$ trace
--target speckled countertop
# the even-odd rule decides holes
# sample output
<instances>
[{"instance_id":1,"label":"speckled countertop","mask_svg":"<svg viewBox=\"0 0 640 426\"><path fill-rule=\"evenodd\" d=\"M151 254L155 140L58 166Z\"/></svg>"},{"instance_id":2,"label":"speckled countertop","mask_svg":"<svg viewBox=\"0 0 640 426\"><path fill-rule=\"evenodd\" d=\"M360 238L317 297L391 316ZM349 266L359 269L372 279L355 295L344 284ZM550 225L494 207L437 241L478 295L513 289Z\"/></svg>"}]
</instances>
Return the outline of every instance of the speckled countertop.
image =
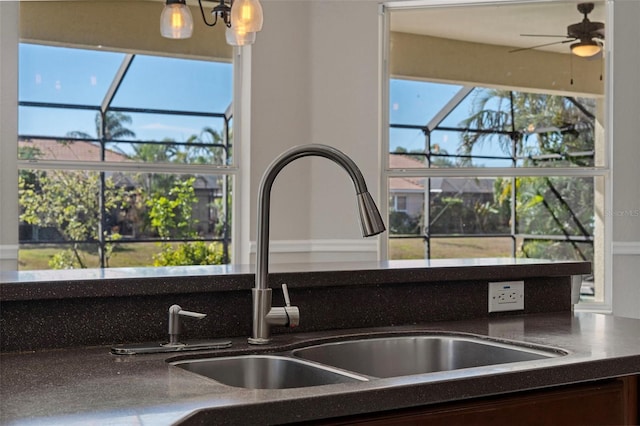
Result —
<instances>
[{"instance_id":1,"label":"speckled countertop","mask_svg":"<svg viewBox=\"0 0 640 426\"><path fill-rule=\"evenodd\" d=\"M359 333L382 332L440 332L469 333L560 348L570 353L565 356L541 360L369 381L280 390L252 390L229 387L172 366L165 361L176 357L169 355L118 356L109 354L109 347L52 350L33 353L10 353L1 355L0 421L4 424L45 425L167 425L182 421L186 424L273 424L334 417L429 404L634 374L640 374L640 321L597 314L563 312L424 324L412 326L276 335L273 344L260 349L270 351L291 349L322 339ZM237 354L256 349L247 347L245 338L235 338L233 347L217 354Z\"/></svg>"},{"instance_id":2,"label":"speckled countertop","mask_svg":"<svg viewBox=\"0 0 640 426\"><path fill-rule=\"evenodd\" d=\"M25 271L0 271L0 298L5 301L22 300L149 295L212 291L211 282L215 279L215 291L226 291L253 287L255 273L253 265L208 265L169 267ZM587 274L591 272L590 262L568 261L555 261L540 259L516 258L471 258L464 259L405 260L278 264L270 266L269 275L271 281L276 282L296 277L304 281L306 286L335 286L336 282L345 284L380 283L436 282L458 280L497 279L515 277L519 279L530 277Z\"/></svg>"}]
</instances>

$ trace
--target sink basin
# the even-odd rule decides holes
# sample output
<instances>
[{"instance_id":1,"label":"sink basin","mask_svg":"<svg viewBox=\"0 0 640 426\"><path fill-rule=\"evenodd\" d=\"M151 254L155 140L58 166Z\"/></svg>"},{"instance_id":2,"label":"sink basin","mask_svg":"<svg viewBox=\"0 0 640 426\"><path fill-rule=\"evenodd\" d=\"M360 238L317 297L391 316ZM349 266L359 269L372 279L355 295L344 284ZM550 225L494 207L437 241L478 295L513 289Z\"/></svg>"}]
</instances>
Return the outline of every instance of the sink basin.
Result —
<instances>
[{"instance_id":1,"label":"sink basin","mask_svg":"<svg viewBox=\"0 0 640 426\"><path fill-rule=\"evenodd\" d=\"M544 359L564 355L558 351L535 349L518 345L506 344L473 337L447 336L426 336L422 335L363 339L333 343L329 343L298 349L293 352L296 357L365 375L378 378L384 378L452 370L475 367Z\"/></svg>"},{"instance_id":2,"label":"sink basin","mask_svg":"<svg viewBox=\"0 0 640 426\"><path fill-rule=\"evenodd\" d=\"M317 366L301 360L273 355L249 355L241 356L180 361L173 362L172 365L215 380L226 385L244 388L257 389L282 389L361 381L365 381L368 379L344 372L339 372L329 367Z\"/></svg>"},{"instance_id":3,"label":"sink basin","mask_svg":"<svg viewBox=\"0 0 640 426\"><path fill-rule=\"evenodd\" d=\"M434 335L411 335L384 337L372 337L314 345L277 354L263 355L245 355L176 361L170 363L182 369L207 377L229 386L252 389L282 389L366 381L377 378L386 378L519 362L541 360L561 356L567 354L555 349L494 341L482 337L438 334Z\"/></svg>"}]
</instances>

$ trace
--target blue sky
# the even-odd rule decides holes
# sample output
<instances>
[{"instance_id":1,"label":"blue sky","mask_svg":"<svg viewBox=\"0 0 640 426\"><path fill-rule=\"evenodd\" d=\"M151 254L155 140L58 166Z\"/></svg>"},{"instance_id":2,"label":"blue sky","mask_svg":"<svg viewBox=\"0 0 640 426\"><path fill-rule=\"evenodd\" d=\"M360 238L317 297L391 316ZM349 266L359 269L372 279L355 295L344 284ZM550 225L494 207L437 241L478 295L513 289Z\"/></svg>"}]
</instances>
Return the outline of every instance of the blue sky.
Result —
<instances>
[{"instance_id":1,"label":"blue sky","mask_svg":"<svg viewBox=\"0 0 640 426\"><path fill-rule=\"evenodd\" d=\"M136 55L111 105L115 107L145 108L223 113L232 100L232 64L225 63ZM26 44L20 44L19 99L25 101L100 106L126 54L99 50L89 50ZM393 79L390 84L390 123L426 125L462 86L456 85ZM81 131L95 136L95 111L46 108L21 107L19 113L19 133L25 135L65 136L69 131ZM129 113L133 122L127 126L135 132L137 140L161 140L167 137L181 142L208 126L222 130L222 120L199 117L191 117L137 113ZM421 131L391 129L391 151L400 145L410 151L425 149L425 137ZM456 153L459 134L450 132L434 132L430 141L450 153ZM469 113L471 101L467 100L445 120L444 125L455 126ZM478 153L487 155L491 147L478 147Z\"/></svg>"},{"instance_id":2,"label":"blue sky","mask_svg":"<svg viewBox=\"0 0 640 426\"><path fill-rule=\"evenodd\" d=\"M462 87L461 85L395 79L390 81L390 110L389 115L391 124L426 125L449 101ZM420 130L404 129L390 129L390 150L394 151L399 146L404 148L408 151L424 150L426 142L424 133ZM444 131L434 131L431 135L430 144L439 146L442 151L455 155L458 149L460 133L456 132ZM473 107L474 91L465 98L440 124L445 127L459 127L462 120L468 117ZM473 155L500 156L504 155L497 144L488 141L473 148ZM500 160L476 159L473 163L480 166L511 167L511 160ZM487 104L497 109L498 106L490 102Z\"/></svg>"},{"instance_id":3,"label":"blue sky","mask_svg":"<svg viewBox=\"0 0 640 426\"><path fill-rule=\"evenodd\" d=\"M133 61L111 105L118 107L146 108L224 113L231 101L232 91L232 64L137 55ZM120 53L20 44L19 99L25 101L100 106L125 55ZM64 136L68 131L81 131L95 135L95 111L47 109L43 115L43 109L21 107L19 119L19 133L27 134ZM181 140L198 133L206 126L219 127L222 121L212 123L212 119L148 114L131 114L134 121L130 127L136 132L136 139L160 140L166 137Z\"/></svg>"}]
</instances>

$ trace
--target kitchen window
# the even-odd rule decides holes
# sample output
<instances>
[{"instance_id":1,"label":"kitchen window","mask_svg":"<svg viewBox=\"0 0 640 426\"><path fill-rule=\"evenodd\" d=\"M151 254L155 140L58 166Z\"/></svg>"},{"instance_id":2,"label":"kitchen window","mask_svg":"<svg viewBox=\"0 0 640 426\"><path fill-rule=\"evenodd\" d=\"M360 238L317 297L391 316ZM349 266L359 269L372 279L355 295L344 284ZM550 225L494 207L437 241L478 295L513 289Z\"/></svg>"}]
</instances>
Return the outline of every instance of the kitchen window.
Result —
<instances>
[{"instance_id":1,"label":"kitchen window","mask_svg":"<svg viewBox=\"0 0 640 426\"><path fill-rule=\"evenodd\" d=\"M21 43L19 47L19 136L18 149L20 213L19 252L19 269L79 268L230 263L232 180L238 171L234 166L232 129L232 63L155 56L144 54Z\"/></svg>"},{"instance_id":2,"label":"kitchen window","mask_svg":"<svg viewBox=\"0 0 640 426\"><path fill-rule=\"evenodd\" d=\"M595 98L563 96L539 92L512 90L395 78L390 80L389 97L389 149L386 155L386 184L392 202L389 208L388 259L418 258L526 257L593 262L594 269L601 267L596 258L602 249L602 226L596 213L603 208L597 194L604 186L604 173L594 166L602 163L599 153L597 110L599 101ZM583 277L582 300L602 300L592 275ZM398 200L404 198L416 208L399 213Z\"/></svg>"},{"instance_id":3,"label":"kitchen window","mask_svg":"<svg viewBox=\"0 0 640 426\"><path fill-rule=\"evenodd\" d=\"M390 197L404 195L413 197L421 209L408 217L388 217L394 224L380 249L386 258L446 258L523 257L592 262L592 274L581 277L580 310L610 311L612 302L612 222L610 214L613 192L612 182L613 100L610 44L605 45L602 54L587 59L576 56L565 42L537 45L522 34L537 34L541 25L563 28L549 19L561 13L576 14L574 2L534 2L526 5L510 0L496 4L482 0L475 2L452 1L445 8L436 1L427 1L420 7L389 4L382 24L387 30L381 44L384 83L381 97L384 101L382 151L382 191ZM596 2L593 18L606 24L608 41L613 38L606 2ZM509 13L509 22L505 25L502 13ZM489 34L481 28L494 28Z\"/></svg>"}]
</instances>

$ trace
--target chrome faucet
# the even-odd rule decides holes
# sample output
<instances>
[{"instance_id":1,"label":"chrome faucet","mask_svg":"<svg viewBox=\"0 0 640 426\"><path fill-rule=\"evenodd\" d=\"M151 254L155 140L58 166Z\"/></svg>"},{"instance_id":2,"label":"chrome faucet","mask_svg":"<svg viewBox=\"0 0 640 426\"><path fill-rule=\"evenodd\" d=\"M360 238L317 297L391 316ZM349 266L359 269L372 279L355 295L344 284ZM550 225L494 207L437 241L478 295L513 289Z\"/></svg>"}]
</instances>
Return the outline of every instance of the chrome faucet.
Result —
<instances>
[{"instance_id":1,"label":"chrome faucet","mask_svg":"<svg viewBox=\"0 0 640 426\"><path fill-rule=\"evenodd\" d=\"M320 156L333 161L346 170L353 182L356 191L362 231L364 237L376 235L384 231L385 227L378 209L369 192L362 174L356 164L346 155L340 151L330 146L318 144L312 144L294 147L283 153L271 164L262 177L259 192L258 205L256 267L255 286L252 290L253 302L253 325L252 336L247 340L251 344L267 344L270 340L270 329L271 325L294 327L299 324L299 311L297 307L290 305L287 287L283 284L283 290L286 307L272 307L272 291L268 284L269 232L270 204L270 195L272 186L278 173L288 164L297 159L308 156Z\"/></svg>"}]
</instances>

